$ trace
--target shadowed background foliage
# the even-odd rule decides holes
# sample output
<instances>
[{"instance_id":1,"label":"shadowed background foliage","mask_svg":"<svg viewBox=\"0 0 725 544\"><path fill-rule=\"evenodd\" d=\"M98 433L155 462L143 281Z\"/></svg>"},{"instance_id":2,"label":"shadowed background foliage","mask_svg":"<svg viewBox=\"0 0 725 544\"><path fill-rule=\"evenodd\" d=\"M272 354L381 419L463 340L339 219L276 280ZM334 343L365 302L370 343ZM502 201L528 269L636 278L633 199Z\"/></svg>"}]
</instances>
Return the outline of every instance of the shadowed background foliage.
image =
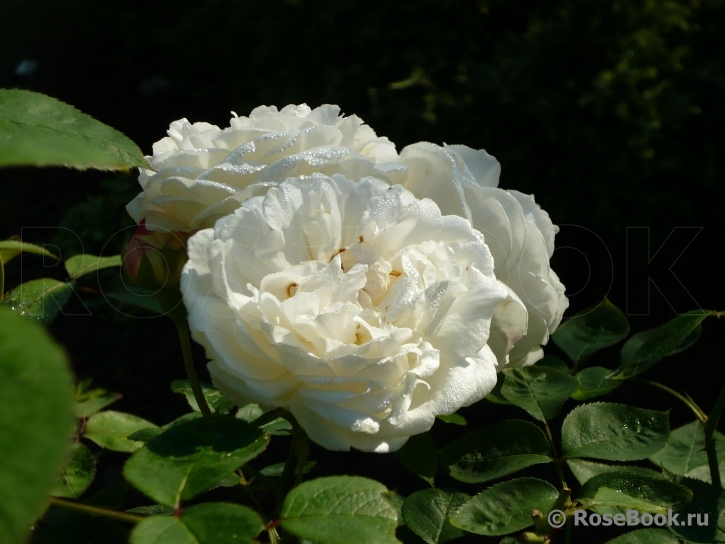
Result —
<instances>
[{"instance_id":1,"label":"shadowed background foliage","mask_svg":"<svg viewBox=\"0 0 725 544\"><path fill-rule=\"evenodd\" d=\"M336 103L347 113L357 113L378 132L402 146L421 140L462 144L489 150L503 165L502 186L534 194L556 223L581 225L601 236L615 259L615 288L624 283L624 235L627 226L651 226L653 252L675 227L707 226L685 255L707 273L708 251L715 241L720 198L723 103L723 1L695 0L628 2L556 0L543 1L405 1L368 3L310 0L255 2L226 0L157 2L5 0L0 21L0 83L44 92L70 103L129 135L147 153L173 120L183 117L227 126L231 109L243 115L259 104ZM88 195L112 193L121 202L136 191L133 183L100 184L83 175L79 191L59 190L52 200L54 208L66 208ZM2 230L35 223L12 209L5 191ZM683 283L702 306L713 295L699 285ZM583 305L595 302L606 285L573 299ZM37 61L37 69L28 76L14 73L25 59ZM682 289L662 289L677 312ZM586 261L569 253L579 275ZM665 269L685 246L677 242ZM65 173L70 187L78 176Z\"/></svg>"},{"instance_id":2,"label":"shadowed background foliage","mask_svg":"<svg viewBox=\"0 0 725 544\"><path fill-rule=\"evenodd\" d=\"M338 103L346 114L355 113L401 147L422 140L484 148L503 163L501 186L533 194L562 228L553 262L571 297L570 315L607 295L630 315L633 331L650 328L692 308L724 309L725 300L721 282L724 122L725 1L717 0L644 0L640 2L557 0L408 0L369 2L321 0L93 1L5 0L0 8L0 86L25 88L55 96L127 134L148 154L173 120L183 117L227 127L231 109L242 115L259 105ZM80 317L60 317L53 330L73 355L78 372L126 395L124 408L161 424L179 411L182 401L167 393L167 382L183 374L171 324L157 320L123 320L83 293L83 301L97 319L83 318L83 340L77 340ZM139 189L133 177L59 170L13 170L0 171L0 237L18 233L21 226L28 242L53 241L68 255L80 250L75 237L27 227L67 227L78 234L87 252L99 252L115 231L132 224L122 207ZM706 323L702 344L659 365L652 376L701 397L707 410L714 399L712 383L722 383L717 336L721 323ZM692 361L706 369L707 378L681 370ZM17 70L23 60L37 60L36 70ZM650 227L649 256L645 230L628 231L627 227ZM488 403L470 415L485 420ZM657 397L661 409L672 407L669 399ZM39 264L27 257L25 271Z\"/></svg>"}]
</instances>

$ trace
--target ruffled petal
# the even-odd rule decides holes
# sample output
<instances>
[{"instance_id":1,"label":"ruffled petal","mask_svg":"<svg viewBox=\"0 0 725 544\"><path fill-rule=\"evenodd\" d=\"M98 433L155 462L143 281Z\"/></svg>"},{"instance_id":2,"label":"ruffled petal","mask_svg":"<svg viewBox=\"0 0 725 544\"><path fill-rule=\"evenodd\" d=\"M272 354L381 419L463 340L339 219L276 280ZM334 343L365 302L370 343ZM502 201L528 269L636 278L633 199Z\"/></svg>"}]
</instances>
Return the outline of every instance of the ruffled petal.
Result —
<instances>
[{"instance_id":1,"label":"ruffled petal","mask_svg":"<svg viewBox=\"0 0 725 544\"><path fill-rule=\"evenodd\" d=\"M368 176L356 182L338 174L332 177L317 174L290 179L267 189L266 195L249 198L234 213L220 219L213 229L202 230L189 239L189 260L184 268L182 286L194 338L206 348L213 383L232 400L289 408L314 441L330 449L386 452L401 447L410 435L429 430L438 414L448 414L485 396L494 385L498 361L487 343L493 317L505 333L522 324L520 316L500 303L517 298L494 275L494 261L482 237L464 218L444 215L432 200L417 200L408 190Z\"/></svg>"},{"instance_id":2,"label":"ruffled petal","mask_svg":"<svg viewBox=\"0 0 725 544\"><path fill-rule=\"evenodd\" d=\"M153 145L153 155L147 158L154 170L142 169L139 179L143 192L126 207L136 222L153 216L153 222L170 230L189 232L213 226L217 219L239 207L248 188L255 185L255 194L288 178L322 173L327 175L340 174L355 181L375 174L388 183L393 183L387 172L376 168L377 164L396 163L398 157L394 144L386 138L380 137L356 116L343 117L338 106L325 105L312 109L304 105L288 105L280 111L274 106L261 106L253 110L248 117L235 116L225 130L207 123L189 123L185 118L171 123L167 136Z\"/></svg>"}]
</instances>

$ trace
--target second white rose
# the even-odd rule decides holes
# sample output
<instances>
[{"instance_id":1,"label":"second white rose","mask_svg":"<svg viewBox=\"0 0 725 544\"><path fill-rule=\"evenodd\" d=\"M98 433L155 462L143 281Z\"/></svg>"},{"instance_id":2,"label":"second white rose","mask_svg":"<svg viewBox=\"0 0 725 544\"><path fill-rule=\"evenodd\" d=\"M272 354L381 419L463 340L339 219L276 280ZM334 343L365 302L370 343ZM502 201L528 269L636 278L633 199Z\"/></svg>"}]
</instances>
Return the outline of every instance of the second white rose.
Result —
<instances>
[{"instance_id":1,"label":"second white rose","mask_svg":"<svg viewBox=\"0 0 725 544\"><path fill-rule=\"evenodd\" d=\"M432 198L444 214L454 214L468 219L476 229L483 234L494 259L496 277L507 285L525 305L528 316L528 326L524 335L520 333L520 323L510 321L509 312L499 311L493 318L489 343L502 365L525 366L533 364L544 356L542 347L557 328L569 303L562 283L550 266L550 259L554 251L554 238L559 229L531 196L512 190L504 190L497 187L501 168L497 160L483 150L475 150L462 145L440 146L422 141L404 148L400 154L400 160L408 169L404 186L419 198ZM503 305L514 303L511 299Z\"/></svg>"}]
</instances>

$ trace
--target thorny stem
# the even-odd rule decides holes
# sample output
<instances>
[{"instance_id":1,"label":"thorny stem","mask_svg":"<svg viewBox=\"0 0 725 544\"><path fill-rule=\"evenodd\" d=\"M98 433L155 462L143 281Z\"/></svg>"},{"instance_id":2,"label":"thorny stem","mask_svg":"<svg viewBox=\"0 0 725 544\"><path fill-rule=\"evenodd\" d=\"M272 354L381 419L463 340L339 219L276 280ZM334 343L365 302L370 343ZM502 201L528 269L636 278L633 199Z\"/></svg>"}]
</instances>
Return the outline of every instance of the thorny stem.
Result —
<instances>
[{"instance_id":1,"label":"thorny stem","mask_svg":"<svg viewBox=\"0 0 725 544\"><path fill-rule=\"evenodd\" d=\"M723 388L718 397L711 413L704 423L705 444L712 483L718 490L721 486L721 481L718 463L716 447L714 435L719 418L725 406L725 388Z\"/></svg>"},{"instance_id":2,"label":"thorny stem","mask_svg":"<svg viewBox=\"0 0 725 544\"><path fill-rule=\"evenodd\" d=\"M670 388L660 383L650 380L638 378L630 378L630 381L647 385L654 387L666 392L680 401L688 407L696 416L700 422L704 424L708 418L707 416L696 403Z\"/></svg>"},{"instance_id":3,"label":"thorny stem","mask_svg":"<svg viewBox=\"0 0 725 544\"><path fill-rule=\"evenodd\" d=\"M143 521L146 517L128 513L71 501L57 498L50 498L50 505L53 506L82 513L89 515L105 517L132 524L137 524Z\"/></svg>"},{"instance_id":4,"label":"thorny stem","mask_svg":"<svg viewBox=\"0 0 725 544\"><path fill-rule=\"evenodd\" d=\"M194 364L188 326L186 319L182 316L171 314L170 316L176 326L178 333L185 367L192 391L195 399L203 416L211 416L212 412L208 406L199 381Z\"/></svg>"},{"instance_id":5,"label":"thorny stem","mask_svg":"<svg viewBox=\"0 0 725 544\"><path fill-rule=\"evenodd\" d=\"M297 462L295 474L296 474L292 488L296 487L300 484L304 474L304 467L309 455L310 447L308 436L304 430L300 427L298 430L298 435L299 437L293 445L296 450Z\"/></svg>"},{"instance_id":6,"label":"thorny stem","mask_svg":"<svg viewBox=\"0 0 725 544\"><path fill-rule=\"evenodd\" d=\"M573 520L570 518L568 518L565 527L565 535L564 544L570 544L572 529L573 524Z\"/></svg>"}]
</instances>

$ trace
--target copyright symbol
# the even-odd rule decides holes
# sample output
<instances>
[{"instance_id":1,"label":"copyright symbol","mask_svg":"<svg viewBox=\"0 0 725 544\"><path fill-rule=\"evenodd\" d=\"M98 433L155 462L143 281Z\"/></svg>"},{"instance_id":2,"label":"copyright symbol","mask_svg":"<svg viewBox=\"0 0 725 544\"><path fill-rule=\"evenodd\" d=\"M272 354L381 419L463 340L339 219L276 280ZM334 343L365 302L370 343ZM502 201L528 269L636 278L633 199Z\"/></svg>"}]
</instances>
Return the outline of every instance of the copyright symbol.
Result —
<instances>
[{"instance_id":1,"label":"copyright symbol","mask_svg":"<svg viewBox=\"0 0 725 544\"><path fill-rule=\"evenodd\" d=\"M557 529L565 525L566 521L566 516L562 510L554 509L547 514L547 520L550 526Z\"/></svg>"}]
</instances>

